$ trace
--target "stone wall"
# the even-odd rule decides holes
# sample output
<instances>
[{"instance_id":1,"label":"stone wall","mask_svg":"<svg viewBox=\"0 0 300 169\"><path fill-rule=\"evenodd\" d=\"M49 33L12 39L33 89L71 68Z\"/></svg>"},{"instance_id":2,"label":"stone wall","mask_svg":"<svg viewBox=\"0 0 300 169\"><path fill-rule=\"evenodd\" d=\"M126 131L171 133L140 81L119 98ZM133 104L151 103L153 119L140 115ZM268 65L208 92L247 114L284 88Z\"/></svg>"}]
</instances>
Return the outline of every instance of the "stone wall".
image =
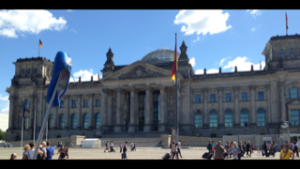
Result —
<instances>
[{"instance_id":1,"label":"stone wall","mask_svg":"<svg viewBox=\"0 0 300 169\"><path fill-rule=\"evenodd\" d=\"M182 147L193 146L202 146L206 147L208 144L209 140L214 140L214 142L219 141L217 140L222 140L222 138L218 138L202 137L183 136L182 136L178 136L178 140L181 140L182 142ZM169 147L170 143L177 138L174 137L176 136L170 135L162 135L161 137L162 143L162 147L165 148Z\"/></svg>"}]
</instances>

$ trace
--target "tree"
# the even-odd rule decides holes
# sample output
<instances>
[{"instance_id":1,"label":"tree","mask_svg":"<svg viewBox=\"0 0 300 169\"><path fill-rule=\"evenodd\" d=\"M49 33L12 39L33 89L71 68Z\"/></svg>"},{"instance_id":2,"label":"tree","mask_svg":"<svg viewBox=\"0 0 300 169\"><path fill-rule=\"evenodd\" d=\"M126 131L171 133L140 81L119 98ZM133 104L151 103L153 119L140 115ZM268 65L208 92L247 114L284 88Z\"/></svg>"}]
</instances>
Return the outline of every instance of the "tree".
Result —
<instances>
[{"instance_id":1,"label":"tree","mask_svg":"<svg viewBox=\"0 0 300 169\"><path fill-rule=\"evenodd\" d=\"M0 140L5 140L5 132L0 129Z\"/></svg>"}]
</instances>

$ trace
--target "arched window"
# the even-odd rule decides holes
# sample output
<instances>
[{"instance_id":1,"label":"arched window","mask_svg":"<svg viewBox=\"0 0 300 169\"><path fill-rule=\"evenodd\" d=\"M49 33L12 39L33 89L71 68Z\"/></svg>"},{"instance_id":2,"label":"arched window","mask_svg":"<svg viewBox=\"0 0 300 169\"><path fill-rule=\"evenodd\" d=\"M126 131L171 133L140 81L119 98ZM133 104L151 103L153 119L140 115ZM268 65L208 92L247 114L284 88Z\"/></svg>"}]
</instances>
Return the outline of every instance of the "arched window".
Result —
<instances>
[{"instance_id":1,"label":"arched window","mask_svg":"<svg viewBox=\"0 0 300 169\"><path fill-rule=\"evenodd\" d=\"M209 123L210 127L217 127L218 122L217 117L217 111L215 110L211 110L209 113Z\"/></svg>"},{"instance_id":2,"label":"arched window","mask_svg":"<svg viewBox=\"0 0 300 169\"><path fill-rule=\"evenodd\" d=\"M289 50L289 55L294 55L294 51L291 47Z\"/></svg>"},{"instance_id":3,"label":"arched window","mask_svg":"<svg viewBox=\"0 0 300 169\"><path fill-rule=\"evenodd\" d=\"M257 111L257 126L265 126L265 118L266 120L265 116L266 112L263 108L259 108Z\"/></svg>"},{"instance_id":4,"label":"arched window","mask_svg":"<svg viewBox=\"0 0 300 169\"><path fill-rule=\"evenodd\" d=\"M54 126L54 119L52 114L50 114L48 124L48 126L51 130Z\"/></svg>"},{"instance_id":5,"label":"arched window","mask_svg":"<svg viewBox=\"0 0 300 169\"><path fill-rule=\"evenodd\" d=\"M244 108L243 108L240 113L240 123L241 127L245 127L249 126L249 113L248 109Z\"/></svg>"},{"instance_id":6,"label":"arched window","mask_svg":"<svg viewBox=\"0 0 300 169\"><path fill-rule=\"evenodd\" d=\"M233 113L231 109L226 109L224 115L225 119L224 117L225 121L225 127L232 127L233 125Z\"/></svg>"},{"instance_id":7,"label":"arched window","mask_svg":"<svg viewBox=\"0 0 300 169\"><path fill-rule=\"evenodd\" d=\"M29 127L29 117L27 117L26 116L24 125L25 129L28 129Z\"/></svg>"},{"instance_id":8,"label":"arched window","mask_svg":"<svg viewBox=\"0 0 300 169\"><path fill-rule=\"evenodd\" d=\"M85 129L89 128L89 114L88 113L84 115L84 126L83 124L84 128Z\"/></svg>"},{"instance_id":9,"label":"arched window","mask_svg":"<svg viewBox=\"0 0 300 169\"><path fill-rule=\"evenodd\" d=\"M96 126L95 124L97 130L98 129L99 129L101 125L101 115L99 112L96 116Z\"/></svg>"},{"instance_id":10,"label":"arched window","mask_svg":"<svg viewBox=\"0 0 300 169\"><path fill-rule=\"evenodd\" d=\"M201 128L202 126L202 112L199 110L196 111L194 117L195 115L195 128Z\"/></svg>"},{"instance_id":11,"label":"arched window","mask_svg":"<svg viewBox=\"0 0 300 169\"><path fill-rule=\"evenodd\" d=\"M60 129L64 129L65 127L65 116L63 113L61 116L60 114L60 118L59 125Z\"/></svg>"},{"instance_id":12,"label":"arched window","mask_svg":"<svg viewBox=\"0 0 300 169\"><path fill-rule=\"evenodd\" d=\"M77 114L73 114L71 118L71 125L72 129L76 129L77 125Z\"/></svg>"},{"instance_id":13,"label":"arched window","mask_svg":"<svg viewBox=\"0 0 300 169\"><path fill-rule=\"evenodd\" d=\"M285 56L285 52L282 48L280 51L280 56Z\"/></svg>"},{"instance_id":14,"label":"arched window","mask_svg":"<svg viewBox=\"0 0 300 169\"><path fill-rule=\"evenodd\" d=\"M30 100L28 99L25 100L25 104L26 110L30 111L29 110L30 106Z\"/></svg>"}]
</instances>

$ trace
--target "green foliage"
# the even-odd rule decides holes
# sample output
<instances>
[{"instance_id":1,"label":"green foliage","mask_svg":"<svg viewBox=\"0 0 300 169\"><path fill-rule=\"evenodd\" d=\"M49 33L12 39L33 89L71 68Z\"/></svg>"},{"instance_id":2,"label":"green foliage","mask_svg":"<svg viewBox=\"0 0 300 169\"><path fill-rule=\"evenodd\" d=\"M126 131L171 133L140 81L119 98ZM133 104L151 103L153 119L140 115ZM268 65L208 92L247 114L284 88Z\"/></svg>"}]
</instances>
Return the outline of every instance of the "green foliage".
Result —
<instances>
[{"instance_id":1,"label":"green foliage","mask_svg":"<svg viewBox=\"0 0 300 169\"><path fill-rule=\"evenodd\" d=\"M0 129L0 140L5 140L5 132Z\"/></svg>"}]
</instances>

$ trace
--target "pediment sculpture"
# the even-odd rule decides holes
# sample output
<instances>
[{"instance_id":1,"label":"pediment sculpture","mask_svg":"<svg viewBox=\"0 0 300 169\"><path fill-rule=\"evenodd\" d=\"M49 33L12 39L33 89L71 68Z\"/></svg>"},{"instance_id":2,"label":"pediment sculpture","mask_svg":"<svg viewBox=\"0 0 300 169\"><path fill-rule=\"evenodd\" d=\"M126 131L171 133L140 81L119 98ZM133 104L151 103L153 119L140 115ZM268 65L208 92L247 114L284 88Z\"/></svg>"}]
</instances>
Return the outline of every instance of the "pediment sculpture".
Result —
<instances>
[{"instance_id":1,"label":"pediment sculpture","mask_svg":"<svg viewBox=\"0 0 300 169\"><path fill-rule=\"evenodd\" d=\"M141 66L138 66L134 68L128 72L119 76L118 78L121 79L129 79L146 78L159 77L163 77L168 76L161 73L153 71L148 69L148 71L145 67Z\"/></svg>"}]
</instances>

